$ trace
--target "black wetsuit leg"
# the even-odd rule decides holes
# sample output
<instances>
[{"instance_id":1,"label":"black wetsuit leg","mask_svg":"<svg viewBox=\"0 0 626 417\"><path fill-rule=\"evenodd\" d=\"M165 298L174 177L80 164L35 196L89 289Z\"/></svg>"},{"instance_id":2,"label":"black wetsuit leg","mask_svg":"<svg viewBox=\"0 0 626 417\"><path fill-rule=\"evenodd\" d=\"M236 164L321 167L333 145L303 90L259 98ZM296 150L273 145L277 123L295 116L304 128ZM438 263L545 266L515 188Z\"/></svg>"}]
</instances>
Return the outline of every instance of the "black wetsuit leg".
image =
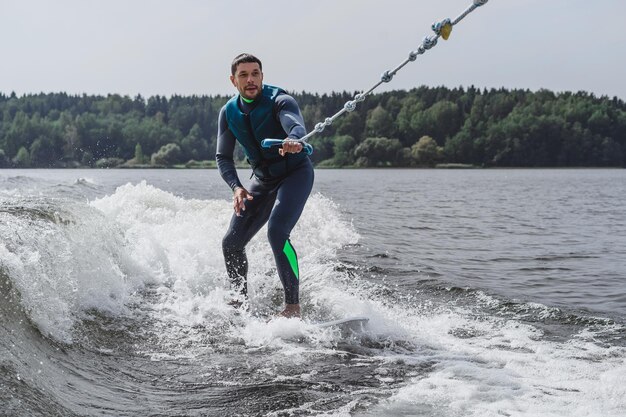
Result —
<instances>
[{"instance_id":1,"label":"black wetsuit leg","mask_svg":"<svg viewBox=\"0 0 626 417\"><path fill-rule=\"evenodd\" d=\"M277 191L276 203L269 217L268 230L268 237L275 259L279 276L283 285L285 293L285 303L290 304L299 304L299 268L296 251L290 240L290 233L295 226L301 215L312 188L314 179L313 166L308 158L282 181Z\"/></svg>"},{"instance_id":2,"label":"black wetsuit leg","mask_svg":"<svg viewBox=\"0 0 626 417\"><path fill-rule=\"evenodd\" d=\"M264 225L268 220L277 195L264 191L258 180L254 179L249 191L253 195L254 199L245 201L245 205L246 209L242 211L240 216L233 214L228 231L224 237L222 242L222 246L227 272L231 281L231 286L245 296L247 296L247 282L248 264L247 257L245 253L245 247L249 242Z\"/></svg>"},{"instance_id":3,"label":"black wetsuit leg","mask_svg":"<svg viewBox=\"0 0 626 417\"><path fill-rule=\"evenodd\" d=\"M313 185L314 176L312 164L308 158L285 177L273 182L264 182L254 179L249 191L253 195L254 199L245 202L246 209L241 216L233 215L229 228L223 240L223 249L227 270L233 286L241 291L243 295L247 294L247 276L248 264L245 252L245 247L252 238L268 221L268 237L275 259L278 273L285 292L285 300L287 304L299 304L299 269L296 252L289 239L291 231L300 217Z\"/></svg>"}]
</instances>

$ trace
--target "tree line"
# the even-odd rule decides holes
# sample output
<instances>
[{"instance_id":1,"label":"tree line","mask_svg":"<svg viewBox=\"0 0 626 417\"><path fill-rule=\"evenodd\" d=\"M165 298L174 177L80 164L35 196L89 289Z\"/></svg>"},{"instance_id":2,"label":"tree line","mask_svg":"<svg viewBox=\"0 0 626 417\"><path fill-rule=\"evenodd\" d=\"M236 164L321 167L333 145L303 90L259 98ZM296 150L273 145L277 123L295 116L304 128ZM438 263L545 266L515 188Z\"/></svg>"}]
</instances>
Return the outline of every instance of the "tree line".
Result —
<instances>
[{"instance_id":1,"label":"tree line","mask_svg":"<svg viewBox=\"0 0 626 417\"><path fill-rule=\"evenodd\" d=\"M564 92L470 88L420 87L407 91L393 91L372 95L358 105L356 111L345 114L310 141L316 149L312 157L317 166L339 167L412 166L432 166L443 163L493 167L626 167L626 105L622 99L596 96L586 92ZM218 112L229 96L154 96L147 98L116 95L70 95L62 93L13 95L0 94L0 167L88 167L193 165L195 161L213 161L215 156ZM308 129L338 111L356 92L322 94L291 93L298 101ZM236 157L243 162L243 153L239 149Z\"/></svg>"}]
</instances>

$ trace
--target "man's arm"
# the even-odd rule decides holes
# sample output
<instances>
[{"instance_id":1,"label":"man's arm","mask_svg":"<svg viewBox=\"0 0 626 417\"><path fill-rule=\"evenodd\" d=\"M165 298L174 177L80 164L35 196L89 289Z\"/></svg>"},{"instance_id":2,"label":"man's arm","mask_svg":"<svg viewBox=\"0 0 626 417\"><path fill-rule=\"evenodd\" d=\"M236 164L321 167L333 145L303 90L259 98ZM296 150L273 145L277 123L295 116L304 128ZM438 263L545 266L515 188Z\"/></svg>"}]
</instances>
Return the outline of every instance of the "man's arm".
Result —
<instances>
[{"instance_id":1,"label":"man's arm","mask_svg":"<svg viewBox=\"0 0 626 417\"><path fill-rule=\"evenodd\" d=\"M233 157L236 138L228 126L225 113L225 108L223 107L219 113L218 126L217 143L216 160L219 173L226 183L230 186L233 191L239 187L243 188L236 171Z\"/></svg>"},{"instance_id":2,"label":"man's arm","mask_svg":"<svg viewBox=\"0 0 626 417\"><path fill-rule=\"evenodd\" d=\"M277 97L274 110L283 129L288 135L282 147L279 151L280 155L283 156L288 153L298 153L302 151L303 146L301 142L292 142L306 136L306 129L304 125L304 121L297 103L294 98L286 94L282 94Z\"/></svg>"},{"instance_id":3,"label":"man's arm","mask_svg":"<svg viewBox=\"0 0 626 417\"><path fill-rule=\"evenodd\" d=\"M274 108L283 129L287 134L287 139L298 140L306 135L306 130L303 118L298 105L294 98L287 94L281 94L276 99Z\"/></svg>"},{"instance_id":4,"label":"man's arm","mask_svg":"<svg viewBox=\"0 0 626 417\"><path fill-rule=\"evenodd\" d=\"M253 196L244 188L239 179L234 162L233 156L236 139L232 132L228 127L225 114L225 108L222 108L219 115L216 160L220 174L226 183L230 186L234 193L233 198L233 207L237 216L241 216L241 211L245 210L245 200L253 200Z\"/></svg>"}]
</instances>

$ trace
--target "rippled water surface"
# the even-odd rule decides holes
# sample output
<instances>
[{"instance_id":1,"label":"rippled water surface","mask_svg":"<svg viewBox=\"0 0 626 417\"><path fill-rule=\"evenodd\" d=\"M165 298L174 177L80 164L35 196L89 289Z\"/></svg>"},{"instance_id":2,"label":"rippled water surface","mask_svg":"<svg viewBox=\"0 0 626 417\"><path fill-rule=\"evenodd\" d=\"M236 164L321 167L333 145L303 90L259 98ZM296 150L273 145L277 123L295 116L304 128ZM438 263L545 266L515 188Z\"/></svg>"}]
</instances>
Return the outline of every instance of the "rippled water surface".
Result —
<instances>
[{"instance_id":1,"label":"rippled water surface","mask_svg":"<svg viewBox=\"0 0 626 417\"><path fill-rule=\"evenodd\" d=\"M0 181L0 416L319 416L621 416L626 414L626 170L317 170L314 192L291 238L300 258L304 320L269 319L281 306L281 290L263 230L249 245L251 310L239 314L227 305L230 295L220 245L231 214L230 192L214 170L1 170ZM314 323L354 315L369 316L369 324L355 328L319 328Z\"/></svg>"},{"instance_id":2,"label":"rippled water surface","mask_svg":"<svg viewBox=\"0 0 626 417\"><path fill-rule=\"evenodd\" d=\"M396 171L351 171L339 174L322 172L342 179L325 184L321 180L317 183L323 193L339 201L349 213L354 222L369 250L390 252L396 259L399 269L413 269L458 285L489 290L505 296L544 303L551 306L578 308L626 317L626 172L622 170L497 170L441 171L402 170Z\"/></svg>"}]
</instances>

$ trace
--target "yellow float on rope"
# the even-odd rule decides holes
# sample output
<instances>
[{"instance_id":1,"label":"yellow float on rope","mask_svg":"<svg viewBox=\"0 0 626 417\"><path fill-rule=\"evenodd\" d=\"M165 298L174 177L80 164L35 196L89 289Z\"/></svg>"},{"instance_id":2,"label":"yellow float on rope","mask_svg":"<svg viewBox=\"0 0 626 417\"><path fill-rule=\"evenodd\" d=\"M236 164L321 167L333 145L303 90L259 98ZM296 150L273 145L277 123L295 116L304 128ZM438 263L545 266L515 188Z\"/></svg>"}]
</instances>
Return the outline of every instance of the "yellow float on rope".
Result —
<instances>
[{"instance_id":1,"label":"yellow float on rope","mask_svg":"<svg viewBox=\"0 0 626 417\"><path fill-rule=\"evenodd\" d=\"M443 25L442 26L440 30L441 37L445 40L448 40L449 37L453 28L452 24L448 22Z\"/></svg>"}]
</instances>

